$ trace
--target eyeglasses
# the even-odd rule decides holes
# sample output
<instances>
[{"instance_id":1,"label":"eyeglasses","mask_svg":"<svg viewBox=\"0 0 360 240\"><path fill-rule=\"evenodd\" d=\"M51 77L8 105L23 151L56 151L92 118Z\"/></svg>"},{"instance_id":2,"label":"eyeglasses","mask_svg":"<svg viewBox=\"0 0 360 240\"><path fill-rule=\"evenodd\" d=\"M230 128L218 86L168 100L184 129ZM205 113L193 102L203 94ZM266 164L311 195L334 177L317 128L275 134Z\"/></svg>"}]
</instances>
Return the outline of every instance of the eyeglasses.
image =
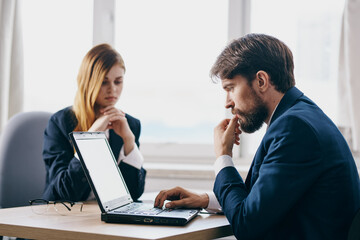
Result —
<instances>
[{"instance_id":1,"label":"eyeglasses","mask_svg":"<svg viewBox=\"0 0 360 240\"><path fill-rule=\"evenodd\" d=\"M29 203L31 206L32 211L37 214L43 214L49 211L49 205L52 205L56 211L58 213L61 215L65 215L70 213L71 212L82 212L83 204L82 202L65 201L61 200L57 201L50 201L43 199L33 199L35 200L30 200Z\"/></svg>"}]
</instances>

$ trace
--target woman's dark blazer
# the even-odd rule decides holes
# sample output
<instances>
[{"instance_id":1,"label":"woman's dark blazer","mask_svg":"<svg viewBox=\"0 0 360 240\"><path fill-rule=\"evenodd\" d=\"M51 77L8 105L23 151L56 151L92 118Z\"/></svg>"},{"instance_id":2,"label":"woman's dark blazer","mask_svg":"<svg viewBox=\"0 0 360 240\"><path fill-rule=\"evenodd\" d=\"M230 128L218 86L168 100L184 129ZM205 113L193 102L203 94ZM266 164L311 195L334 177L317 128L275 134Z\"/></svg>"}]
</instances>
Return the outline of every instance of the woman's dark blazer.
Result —
<instances>
[{"instance_id":1,"label":"woman's dark blazer","mask_svg":"<svg viewBox=\"0 0 360 240\"><path fill-rule=\"evenodd\" d=\"M78 159L74 157L74 149L70 141L69 133L73 131L77 124L77 120L71 106L67 107L52 115L45 130L44 137L43 157L47 172L46 177L46 186L43 194L43 198L49 200L60 200L83 201L88 198L91 190L88 182ZM132 166L121 161L119 166L131 195L135 202L142 194L144 190L146 171L142 167L140 170ZM109 143L116 159L118 159L121 147L123 146L123 139L110 129L109 134ZM141 125L139 120L127 114L126 117L131 130L135 136L135 142L139 147L139 138L141 129Z\"/></svg>"}]
</instances>

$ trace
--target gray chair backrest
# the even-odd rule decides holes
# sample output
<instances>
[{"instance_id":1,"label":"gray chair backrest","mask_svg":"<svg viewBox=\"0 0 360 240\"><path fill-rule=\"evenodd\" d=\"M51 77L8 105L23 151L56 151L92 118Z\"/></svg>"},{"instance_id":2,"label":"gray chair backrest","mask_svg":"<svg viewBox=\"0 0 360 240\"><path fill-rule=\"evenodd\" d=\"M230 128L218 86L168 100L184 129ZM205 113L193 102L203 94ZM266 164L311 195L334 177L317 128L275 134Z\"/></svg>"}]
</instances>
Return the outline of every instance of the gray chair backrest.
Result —
<instances>
[{"instance_id":1,"label":"gray chair backrest","mask_svg":"<svg viewBox=\"0 0 360 240\"><path fill-rule=\"evenodd\" d=\"M5 208L9 207L26 206L30 199L41 198L45 185L45 181L46 171L44 162L42 156L44 133L46 126L51 115L49 112L24 112L17 114L10 119L1 134L0 143L0 207Z\"/></svg>"}]
</instances>

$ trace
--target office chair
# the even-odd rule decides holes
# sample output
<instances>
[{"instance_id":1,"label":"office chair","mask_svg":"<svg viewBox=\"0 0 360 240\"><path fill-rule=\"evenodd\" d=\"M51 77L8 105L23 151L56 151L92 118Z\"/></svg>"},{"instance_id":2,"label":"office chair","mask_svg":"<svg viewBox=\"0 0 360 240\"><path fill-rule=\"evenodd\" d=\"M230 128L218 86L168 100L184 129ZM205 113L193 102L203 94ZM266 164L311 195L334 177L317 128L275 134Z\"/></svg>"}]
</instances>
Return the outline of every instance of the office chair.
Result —
<instances>
[{"instance_id":1,"label":"office chair","mask_svg":"<svg viewBox=\"0 0 360 240\"><path fill-rule=\"evenodd\" d=\"M27 206L30 199L41 198L45 185L45 181L46 171L42 156L43 142L43 135L48 121L51 115L49 112L25 112L17 114L10 119L1 134L0 143L0 208L23 206Z\"/></svg>"},{"instance_id":2,"label":"office chair","mask_svg":"<svg viewBox=\"0 0 360 240\"><path fill-rule=\"evenodd\" d=\"M348 233L348 237L347 240L360 240L360 211L359 209L355 216L352 222Z\"/></svg>"}]
</instances>

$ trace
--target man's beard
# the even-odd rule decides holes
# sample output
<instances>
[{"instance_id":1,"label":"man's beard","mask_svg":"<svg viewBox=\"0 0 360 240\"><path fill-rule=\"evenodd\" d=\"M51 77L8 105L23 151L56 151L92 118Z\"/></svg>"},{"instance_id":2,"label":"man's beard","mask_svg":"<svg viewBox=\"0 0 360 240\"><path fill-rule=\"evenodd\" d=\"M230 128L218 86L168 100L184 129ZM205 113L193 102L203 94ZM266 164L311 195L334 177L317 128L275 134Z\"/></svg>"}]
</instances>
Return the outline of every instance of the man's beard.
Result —
<instances>
[{"instance_id":1,"label":"man's beard","mask_svg":"<svg viewBox=\"0 0 360 240\"><path fill-rule=\"evenodd\" d=\"M267 108L261 99L257 96L255 92L253 92L253 100L255 105L250 111L246 112L242 112L238 110L236 110L236 114L237 114L242 117L239 120L240 127L242 131L248 133L252 133L260 129L262 126L268 115L268 110Z\"/></svg>"}]
</instances>

